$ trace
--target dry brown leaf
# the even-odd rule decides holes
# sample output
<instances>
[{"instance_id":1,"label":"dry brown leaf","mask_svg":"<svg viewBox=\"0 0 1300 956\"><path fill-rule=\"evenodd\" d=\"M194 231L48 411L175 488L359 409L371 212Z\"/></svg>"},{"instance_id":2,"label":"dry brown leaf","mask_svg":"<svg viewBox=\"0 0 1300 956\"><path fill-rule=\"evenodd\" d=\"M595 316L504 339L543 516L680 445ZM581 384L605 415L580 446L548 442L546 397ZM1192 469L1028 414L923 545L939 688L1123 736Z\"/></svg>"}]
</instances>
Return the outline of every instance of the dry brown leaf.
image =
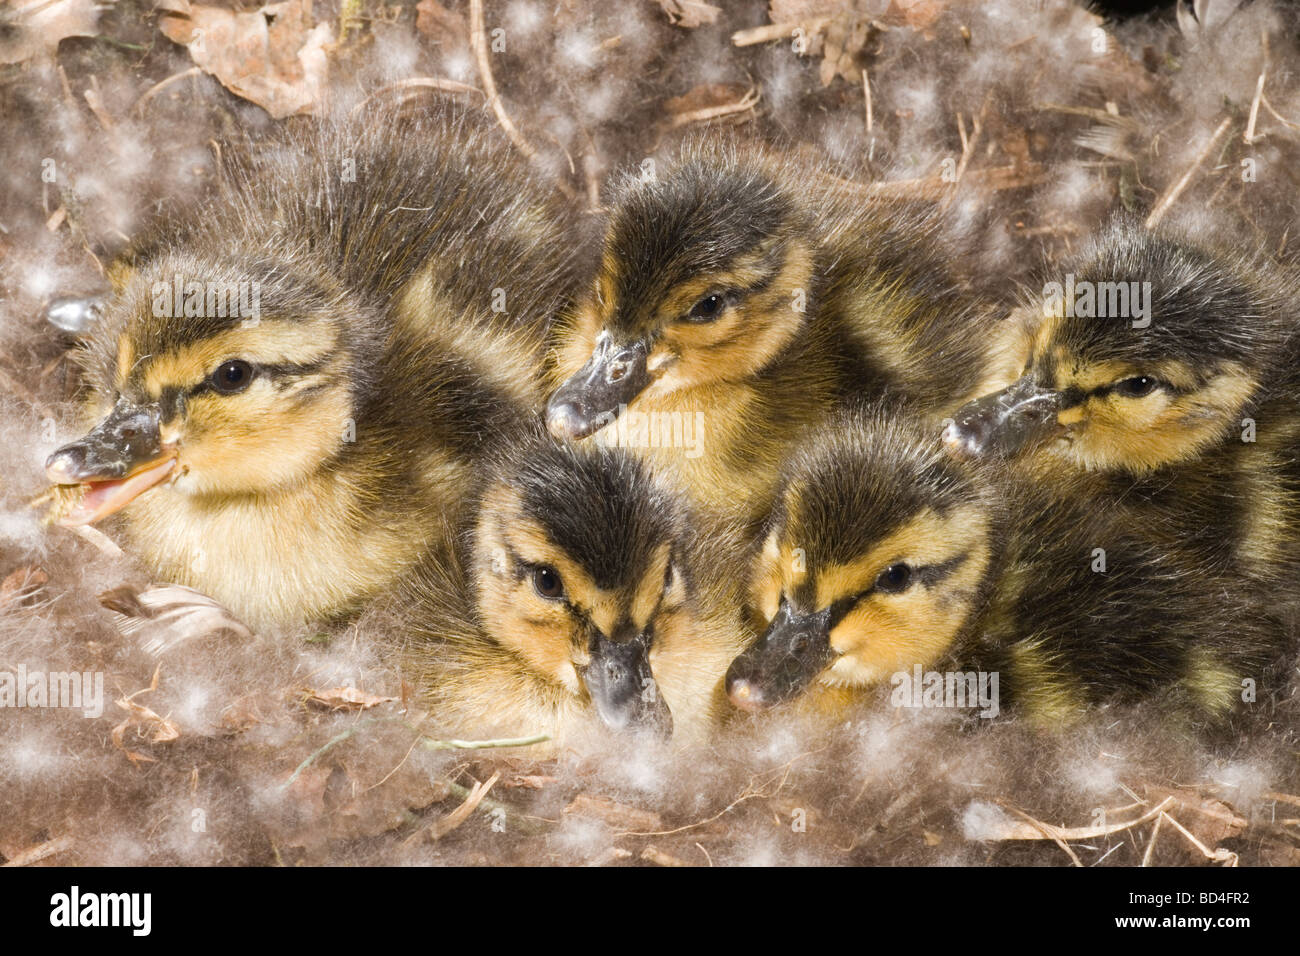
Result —
<instances>
[{"instance_id":1,"label":"dry brown leaf","mask_svg":"<svg viewBox=\"0 0 1300 956\"><path fill-rule=\"evenodd\" d=\"M49 580L48 575L40 567L30 566L23 566L15 569L0 582L0 609L15 604L22 604L37 594Z\"/></svg>"},{"instance_id":2,"label":"dry brown leaf","mask_svg":"<svg viewBox=\"0 0 1300 956\"><path fill-rule=\"evenodd\" d=\"M556 783L559 779L553 776L522 774L508 777L499 785L504 789L513 789L518 788L534 790L542 790L548 785Z\"/></svg>"},{"instance_id":3,"label":"dry brown leaf","mask_svg":"<svg viewBox=\"0 0 1300 956\"><path fill-rule=\"evenodd\" d=\"M886 19L892 22L900 22L904 25L918 31L924 32L937 21L945 6L944 0L893 0L885 15Z\"/></svg>"},{"instance_id":4,"label":"dry brown leaf","mask_svg":"<svg viewBox=\"0 0 1300 956\"><path fill-rule=\"evenodd\" d=\"M721 8L699 0L657 0L673 25L689 29L693 29L702 25L715 23L721 12Z\"/></svg>"},{"instance_id":5,"label":"dry brown leaf","mask_svg":"<svg viewBox=\"0 0 1300 956\"><path fill-rule=\"evenodd\" d=\"M416 7L416 30L441 45L467 47L469 43L469 33L467 21L462 14L449 10L437 0L420 0Z\"/></svg>"},{"instance_id":6,"label":"dry brown leaf","mask_svg":"<svg viewBox=\"0 0 1300 956\"><path fill-rule=\"evenodd\" d=\"M153 744L169 743L179 738L181 732L173 722L160 716L151 709L135 702L134 697L157 690L161 668L156 668L149 686L115 701L116 705L127 711L127 717L111 731L111 737L114 744L134 764L139 765L144 762L154 762L157 758L140 752L127 749L124 737L128 731L134 729L138 738L146 739Z\"/></svg>"},{"instance_id":7,"label":"dry brown leaf","mask_svg":"<svg viewBox=\"0 0 1300 956\"><path fill-rule=\"evenodd\" d=\"M693 865L685 860L661 850L652 845L645 847L640 855L642 860L664 867L689 867Z\"/></svg>"},{"instance_id":8,"label":"dry brown leaf","mask_svg":"<svg viewBox=\"0 0 1300 956\"><path fill-rule=\"evenodd\" d=\"M220 727L226 733L233 736L245 732L264 720L260 705L261 699L259 694L246 694L239 697L223 709L220 718Z\"/></svg>"},{"instance_id":9,"label":"dry brown leaf","mask_svg":"<svg viewBox=\"0 0 1300 956\"><path fill-rule=\"evenodd\" d=\"M53 55L61 39L77 36L94 36L98 34L98 21L101 10L111 5L115 0L54 0L50 2L33 2L29 0L9 0L0 10L0 64L20 63L41 55Z\"/></svg>"},{"instance_id":10,"label":"dry brown leaf","mask_svg":"<svg viewBox=\"0 0 1300 956\"><path fill-rule=\"evenodd\" d=\"M662 818L656 813L625 805L606 798L583 793L576 796L564 810L564 814L572 814L599 819L612 827L634 832L649 832L663 830Z\"/></svg>"},{"instance_id":11,"label":"dry brown leaf","mask_svg":"<svg viewBox=\"0 0 1300 956\"><path fill-rule=\"evenodd\" d=\"M733 83L728 84L716 83L696 86L684 94L664 100L664 110L671 118L735 103L744 97L749 88L745 84Z\"/></svg>"},{"instance_id":12,"label":"dry brown leaf","mask_svg":"<svg viewBox=\"0 0 1300 956\"><path fill-rule=\"evenodd\" d=\"M316 111L322 104L329 66L326 48L334 39L329 21L313 25L310 0L285 0L251 12L238 12L191 3L188 15L165 15L159 19L160 30L171 40L188 48L195 63L220 81L230 91L263 107L274 118Z\"/></svg>"},{"instance_id":13,"label":"dry brown leaf","mask_svg":"<svg viewBox=\"0 0 1300 956\"><path fill-rule=\"evenodd\" d=\"M365 710L384 703L398 701L397 697L371 695L364 693L353 687L338 687L325 689L302 688L299 692L302 696L302 702L332 710Z\"/></svg>"},{"instance_id":14,"label":"dry brown leaf","mask_svg":"<svg viewBox=\"0 0 1300 956\"><path fill-rule=\"evenodd\" d=\"M1148 799L1154 803L1172 797L1175 803L1168 812L1177 819L1200 840L1208 846L1215 847L1223 840L1240 835L1248 825L1248 821L1227 804L1222 801L1191 790L1183 789L1171 789L1147 784L1144 789Z\"/></svg>"}]
</instances>

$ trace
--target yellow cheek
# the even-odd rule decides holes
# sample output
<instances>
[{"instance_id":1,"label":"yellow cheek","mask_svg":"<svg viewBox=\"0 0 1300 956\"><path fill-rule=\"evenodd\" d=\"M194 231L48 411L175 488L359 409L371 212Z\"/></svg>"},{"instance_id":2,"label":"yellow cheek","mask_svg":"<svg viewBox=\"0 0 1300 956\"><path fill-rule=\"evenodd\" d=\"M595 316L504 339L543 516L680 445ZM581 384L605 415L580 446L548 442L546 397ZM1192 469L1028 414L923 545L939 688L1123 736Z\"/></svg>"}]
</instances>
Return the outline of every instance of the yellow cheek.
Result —
<instances>
[{"instance_id":1,"label":"yellow cheek","mask_svg":"<svg viewBox=\"0 0 1300 956\"><path fill-rule=\"evenodd\" d=\"M561 317L555 333L557 344L552 353L554 365L550 387L552 391L585 365L592 355L596 341L604 325L601 311L594 303L589 301L568 315Z\"/></svg>"},{"instance_id":2,"label":"yellow cheek","mask_svg":"<svg viewBox=\"0 0 1300 956\"><path fill-rule=\"evenodd\" d=\"M480 614L484 628L496 642L516 652L535 672L577 694L581 692L581 683L575 665L586 664L586 656L575 638L573 620L561 604L544 600L533 593L530 582L506 584L507 574L498 574L480 585Z\"/></svg>"},{"instance_id":3,"label":"yellow cheek","mask_svg":"<svg viewBox=\"0 0 1300 956\"><path fill-rule=\"evenodd\" d=\"M1063 426L1069 426L1076 425L1085 419L1085 406L1081 404L1065 410L1058 413L1058 423Z\"/></svg>"},{"instance_id":4,"label":"yellow cheek","mask_svg":"<svg viewBox=\"0 0 1300 956\"><path fill-rule=\"evenodd\" d=\"M865 685L888 679L893 673L911 668L916 664L928 666L936 661L949 647L964 619L965 607L958 602L947 604L934 600L932 592L920 587L903 594L877 597L863 602L832 630L830 640L832 649L839 657L829 674L831 678L858 685Z\"/></svg>"},{"instance_id":5,"label":"yellow cheek","mask_svg":"<svg viewBox=\"0 0 1300 956\"><path fill-rule=\"evenodd\" d=\"M181 460L192 482L203 491L233 493L268 491L308 476L334 455L349 433L350 399L342 389L317 395L308 405L298 406L279 398L269 386L265 385L234 396L205 396L192 400L186 408L185 419L171 435L181 446Z\"/></svg>"}]
</instances>

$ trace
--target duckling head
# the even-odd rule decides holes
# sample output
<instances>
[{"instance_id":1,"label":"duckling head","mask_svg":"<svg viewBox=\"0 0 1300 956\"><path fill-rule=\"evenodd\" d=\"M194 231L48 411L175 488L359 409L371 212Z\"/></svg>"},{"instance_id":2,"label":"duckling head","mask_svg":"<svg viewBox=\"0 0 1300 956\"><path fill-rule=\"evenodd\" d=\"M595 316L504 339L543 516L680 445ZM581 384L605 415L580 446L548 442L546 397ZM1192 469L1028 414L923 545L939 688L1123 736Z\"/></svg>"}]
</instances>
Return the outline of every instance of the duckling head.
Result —
<instances>
[{"instance_id":1,"label":"duckling head","mask_svg":"<svg viewBox=\"0 0 1300 956\"><path fill-rule=\"evenodd\" d=\"M289 256L242 263L219 255L208 259L180 253L165 255L132 276L108 307L104 320L87 341L81 354L98 423L83 437L56 450L46 461L47 476L57 484L85 486L80 502L61 520L69 524L93 523L122 508L147 491L206 498L267 493L299 481L339 453L365 387L367 364L359 359L378 323L364 318L365 305L350 301L327 275Z\"/></svg>"},{"instance_id":2,"label":"duckling head","mask_svg":"<svg viewBox=\"0 0 1300 956\"><path fill-rule=\"evenodd\" d=\"M1283 334L1277 317L1285 308L1233 260L1167 236L1147 233L1137 223L1113 222L1078 263L1044 286L1043 295L1031 305L1043 316L1023 376L1005 389L968 403L955 414L944 438L955 452L971 456L1039 455L1077 468L1139 472L1194 458L1243 422L1279 352Z\"/></svg>"},{"instance_id":3,"label":"duckling head","mask_svg":"<svg viewBox=\"0 0 1300 956\"><path fill-rule=\"evenodd\" d=\"M695 154L656 178L628 177L615 201L593 290L571 318L559 359L559 370L570 377L553 393L547 408L547 426L556 437L582 438L598 430L637 400L651 400L683 390L742 379L762 369L796 336L803 322L813 271L812 241L799 204L760 164L742 161L733 150Z\"/></svg>"},{"instance_id":4,"label":"duckling head","mask_svg":"<svg viewBox=\"0 0 1300 956\"><path fill-rule=\"evenodd\" d=\"M868 687L898 672L937 661L965 629L990 579L993 505L962 464L945 455L937 443L922 444L913 428L874 413L866 417L846 416L809 436L791 457L769 533L757 564L750 597L768 626L760 638L733 661L726 675L726 691L734 706L755 712L798 696L813 685Z\"/></svg>"},{"instance_id":5,"label":"duckling head","mask_svg":"<svg viewBox=\"0 0 1300 956\"><path fill-rule=\"evenodd\" d=\"M643 466L627 454L597 446L582 448L540 440L511 451L511 462L493 477L485 493L474 534L472 568L479 620L489 636L524 662L530 671L577 698L588 700L604 723L614 730L670 735L673 718L653 678L656 632L684 608L686 584L674 553L680 530L671 498L652 480Z\"/></svg>"}]
</instances>

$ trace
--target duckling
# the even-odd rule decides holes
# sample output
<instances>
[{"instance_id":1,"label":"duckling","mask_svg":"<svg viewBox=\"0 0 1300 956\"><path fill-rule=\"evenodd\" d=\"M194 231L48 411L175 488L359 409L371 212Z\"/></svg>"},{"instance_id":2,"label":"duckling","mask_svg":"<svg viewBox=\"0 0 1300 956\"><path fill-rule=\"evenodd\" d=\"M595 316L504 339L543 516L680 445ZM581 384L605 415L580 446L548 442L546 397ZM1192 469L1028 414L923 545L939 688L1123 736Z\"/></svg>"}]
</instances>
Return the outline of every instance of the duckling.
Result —
<instances>
[{"instance_id":1,"label":"duckling","mask_svg":"<svg viewBox=\"0 0 1300 956\"><path fill-rule=\"evenodd\" d=\"M404 587L405 639L402 656L419 678L432 714L467 733L546 734L559 746L594 732L622 731L689 742L701 739L727 709L721 683L727 665L744 644L737 619L727 612L739 604L714 604L687 546L687 529L693 526L671 487L656 479L642 462L623 450L553 441L538 428L535 434L500 450L487 472L458 545L430 557Z\"/></svg>"},{"instance_id":2,"label":"duckling","mask_svg":"<svg viewBox=\"0 0 1300 956\"><path fill-rule=\"evenodd\" d=\"M54 451L46 465L49 479L82 492L62 521L87 524L109 517L156 575L204 591L256 627L348 615L418 560L432 534L469 491L475 467L497 436L541 401L538 377L547 318L562 306L566 277L565 210L485 122L450 107L419 114L369 110L224 148L226 171L219 194L200 209L174 216L140 240L114 271L119 286L79 352L88 389L88 434Z\"/></svg>"},{"instance_id":3,"label":"duckling","mask_svg":"<svg viewBox=\"0 0 1300 956\"><path fill-rule=\"evenodd\" d=\"M627 175L616 186L598 273L587 297L556 327L555 389L547 405L548 428L559 437L596 439L632 448L677 473L690 493L708 509L753 519L764 514L785 445L800 428L815 423L847 395L867 394L903 396L928 411L948 413L992 381L1005 383L994 314L962 289L944 264L936 219L914 208L873 198L796 154L769 153L751 144L698 140L652 176Z\"/></svg>"},{"instance_id":4,"label":"duckling","mask_svg":"<svg viewBox=\"0 0 1300 956\"><path fill-rule=\"evenodd\" d=\"M1069 496L1058 498L1010 472L955 459L911 420L876 409L849 411L807 436L789 458L772 524L754 574L754 603L768 623L763 635L731 664L725 681L731 701L742 710L758 710L800 697L806 705L834 712L876 686L892 685L896 704L915 705L920 674L928 687L949 685L948 674L990 676L977 698L981 716L994 716L1010 706L1041 727L1069 726L1093 705L1157 698L1170 717L1213 728L1242 708L1243 681L1254 681L1262 694L1281 641L1278 623L1225 580L1178 552L1130 533L1126 523ZM965 676L966 693L977 693Z\"/></svg>"},{"instance_id":5,"label":"duckling","mask_svg":"<svg viewBox=\"0 0 1300 956\"><path fill-rule=\"evenodd\" d=\"M1203 561L1261 579L1268 600L1294 599L1300 589L1300 347L1295 308L1300 279L1269 264L1170 232L1149 233L1137 223L1121 217L1108 224L1082 256L1064 268L1064 282L1045 283L1043 296L1031 306L1042 317L1023 375L1010 386L962 407L945 430L945 439L958 455L1009 458L1041 480L1072 482L1071 476L1087 475L1087 495L1107 507L1123 508L1150 533L1194 543Z\"/></svg>"}]
</instances>

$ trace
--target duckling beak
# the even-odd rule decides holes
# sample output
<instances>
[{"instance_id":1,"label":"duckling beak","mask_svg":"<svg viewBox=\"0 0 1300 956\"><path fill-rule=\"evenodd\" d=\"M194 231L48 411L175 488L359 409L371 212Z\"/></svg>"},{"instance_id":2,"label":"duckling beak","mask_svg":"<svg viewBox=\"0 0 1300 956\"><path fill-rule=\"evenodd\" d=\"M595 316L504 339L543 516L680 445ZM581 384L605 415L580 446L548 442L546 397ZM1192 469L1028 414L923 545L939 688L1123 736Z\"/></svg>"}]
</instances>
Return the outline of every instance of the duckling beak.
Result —
<instances>
[{"instance_id":1,"label":"duckling beak","mask_svg":"<svg viewBox=\"0 0 1300 956\"><path fill-rule=\"evenodd\" d=\"M834 659L829 640L832 609L827 608L815 613L801 615L793 611L788 601L784 601L763 636L734 660L728 669L725 680L726 691L733 705L743 710L757 712L791 699L803 691Z\"/></svg>"},{"instance_id":2,"label":"duckling beak","mask_svg":"<svg viewBox=\"0 0 1300 956\"><path fill-rule=\"evenodd\" d=\"M120 509L171 474L176 464L175 449L164 444L160 432L160 410L157 405L137 406L121 398L108 416L83 438L63 446L50 455L45 464L47 477L56 484L80 484L87 487L81 501L60 522L66 525L91 524Z\"/></svg>"},{"instance_id":3,"label":"duckling beak","mask_svg":"<svg viewBox=\"0 0 1300 956\"><path fill-rule=\"evenodd\" d=\"M579 439L589 436L615 419L623 407L630 403L650 382L647 366L648 345L644 340L627 345L616 345L607 331L598 337L592 356L586 364L559 387L549 400L546 411L547 427L555 437L563 439Z\"/></svg>"},{"instance_id":4,"label":"duckling beak","mask_svg":"<svg viewBox=\"0 0 1300 956\"><path fill-rule=\"evenodd\" d=\"M1001 391L987 395L966 404L956 412L944 431L943 439L952 451L962 457L1010 457L1059 434L1062 429L1056 417L1062 406L1061 393L1038 385L1030 375L1026 375Z\"/></svg>"},{"instance_id":5,"label":"duckling beak","mask_svg":"<svg viewBox=\"0 0 1300 956\"><path fill-rule=\"evenodd\" d=\"M671 713L656 684L649 662L650 635L644 632L626 641L615 641L594 630L590 642L590 662L582 674L586 688L599 715L608 727L616 731L642 732L648 731L665 738L671 735L673 723Z\"/></svg>"}]
</instances>

